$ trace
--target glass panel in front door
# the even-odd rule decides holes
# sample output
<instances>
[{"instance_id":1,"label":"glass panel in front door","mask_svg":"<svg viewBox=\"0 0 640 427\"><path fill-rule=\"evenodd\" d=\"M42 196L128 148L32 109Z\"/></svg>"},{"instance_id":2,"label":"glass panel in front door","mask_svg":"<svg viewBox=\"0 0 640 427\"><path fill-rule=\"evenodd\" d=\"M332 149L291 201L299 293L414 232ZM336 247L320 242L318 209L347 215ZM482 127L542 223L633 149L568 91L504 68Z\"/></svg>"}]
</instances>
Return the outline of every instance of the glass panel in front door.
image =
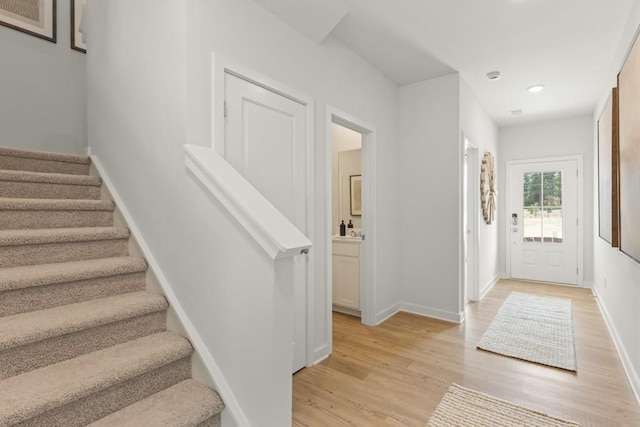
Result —
<instances>
[{"instance_id":1,"label":"glass panel in front door","mask_svg":"<svg viewBox=\"0 0 640 427\"><path fill-rule=\"evenodd\" d=\"M523 242L531 242L562 243L563 237L562 179L562 172L558 171L550 172L523 172Z\"/></svg>"}]
</instances>

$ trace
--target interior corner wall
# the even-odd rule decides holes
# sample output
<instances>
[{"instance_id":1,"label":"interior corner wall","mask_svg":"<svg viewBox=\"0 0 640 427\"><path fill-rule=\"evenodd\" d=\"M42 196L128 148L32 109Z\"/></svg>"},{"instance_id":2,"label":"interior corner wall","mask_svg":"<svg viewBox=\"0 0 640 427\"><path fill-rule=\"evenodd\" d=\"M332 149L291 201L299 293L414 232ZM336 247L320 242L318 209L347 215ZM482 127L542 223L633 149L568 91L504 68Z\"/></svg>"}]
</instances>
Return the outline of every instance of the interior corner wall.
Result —
<instances>
[{"instance_id":1,"label":"interior corner wall","mask_svg":"<svg viewBox=\"0 0 640 427\"><path fill-rule=\"evenodd\" d=\"M33 149L74 154L83 154L86 143L86 93L85 54L70 48L70 1L57 1L57 43L53 43L7 27L0 26L0 134L0 145L26 149Z\"/></svg>"},{"instance_id":2,"label":"interior corner wall","mask_svg":"<svg viewBox=\"0 0 640 427\"><path fill-rule=\"evenodd\" d=\"M397 302L400 292L398 281L398 256L397 161L396 122L398 111L398 86L331 35L319 45L299 33L252 0L189 0L187 10L187 143L205 146L212 146L211 118L212 112L211 64L212 54L221 55L268 78L314 99L315 111L314 132L314 182L315 225L311 253L315 268L313 300L314 304L315 322L313 348L319 349L318 355L328 351L332 333L326 326L330 320L330 312L326 303L330 302L329 279L326 273L328 260L331 214L327 210L331 168L327 163L326 106L328 105L375 127L377 151L377 200L375 229L368 230L370 236L376 235L375 261L376 269L375 313Z\"/></svg>"},{"instance_id":3,"label":"interior corner wall","mask_svg":"<svg viewBox=\"0 0 640 427\"><path fill-rule=\"evenodd\" d=\"M400 204L397 210L395 231L401 235L400 257L402 292L401 298L402 306L409 311L453 321L459 316L460 272L460 188L461 182L460 139L460 79L458 73L400 87L399 143L400 179Z\"/></svg>"},{"instance_id":4,"label":"interior corner wall","mask_svg":"<svg viewBox=\"0 0 640 427\"><path fill-rule=\"evenodd\" d=\"M506 217L507 213L506 199L507 161L576 155L583 155L583 209L584 257L583 261L584 269L584 285L590 287L593 280L593 236L590 231L593 227L593 213L591 208L595 201L592 189L593 185L594 169L593 165L594 157L592 146L592 117L588 115L501 128L499 132L499 152L500 158L498 169L499 176L506 177L498 182L499 193L498 210L502 217ZM499 228L500 271L506 272L506 226L504 222Z\"/></svg>"},{"instance_id":5,"label":"interior corner wall","mask_svg":"<svg viewBox=\"0 0 640 427\"><path fill-rule=\"evenodd\" d=\"M480 172L481 163L484 153L489 152L494 156L496 166L500 160L500 154L498 150L498 128L489 115L480 103L468 84L461 77L460 82L460 119L462 133L478 151L476 170ZM500 210L495 211L495 221L491 224L487 224L484 220L480 206L476 214L479 225L478 236L479 250L477 255L478 273L478 285L481 292L490 288L497 280L502 272L499 268L499 235L498 231L502 224ZM498 184L505 179L504 175L495 174ZM479 189L475 188L470 191L477 191L479 199ZM505 196L499 194L498 199Z\"/></svg>"}]
</instances>

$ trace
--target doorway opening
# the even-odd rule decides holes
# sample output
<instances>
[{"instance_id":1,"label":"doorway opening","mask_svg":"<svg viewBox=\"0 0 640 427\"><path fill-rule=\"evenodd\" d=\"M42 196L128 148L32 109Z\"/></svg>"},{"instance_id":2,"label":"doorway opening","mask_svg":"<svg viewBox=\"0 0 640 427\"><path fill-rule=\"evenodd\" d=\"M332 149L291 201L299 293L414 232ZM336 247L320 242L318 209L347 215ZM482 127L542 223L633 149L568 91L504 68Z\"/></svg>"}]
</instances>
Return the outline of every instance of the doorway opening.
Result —
<instances>
[{"instance_id":1,"label":"doorway opening","mask_svg":"<svg viewBox=\"0 0 640 427\"><path fill-rule=\"evenodd\" d=\"M336 123L331 123L332 154L332 196L331 200L332 210L331 244L332 248L332 310L346 314L361 317L360 296L360 249L362 242L362 182L367 180L362 175L362 134Z\"/></svg>"},{"instance_id":2,"label":"doorway opening","mask_svg":"<svg viewBox=\"0 0 640 427\"><path fill-rule=\"evenodd\" d=\"M478 150L468 139L463 137L464 147L463 181L463 198L462 240L462 275L463 281L461 310L471 301L479 301L478 268L477 258L479 251L479 243L478 234L480 217L479 196L479 159Z\"/></svg>"},{"instance_id":3,"label":"doorway opening","mask_svg":"<svg viewBox=\"0 0 640 427\"><path fill-rule=\"evenodd\" d=\"M328 331L332 331L332 314L334 309L348 314L359 315L363 324L372 326L376 324L375 307L375 247L376 168L376 131L374 127L361 120L334 108L327 107L326 169L327 185L326 203L327 221L325 228L327 269L327 291L329 296L326 307ZM340 236L340 226L343 220L345 225L345 236ZM337 175L337 182L333 183L334 169ZM360 165L360 174L357 169L358 161ZM353 228L347 227L350 220Z\"/></svg>"}]
</instances>

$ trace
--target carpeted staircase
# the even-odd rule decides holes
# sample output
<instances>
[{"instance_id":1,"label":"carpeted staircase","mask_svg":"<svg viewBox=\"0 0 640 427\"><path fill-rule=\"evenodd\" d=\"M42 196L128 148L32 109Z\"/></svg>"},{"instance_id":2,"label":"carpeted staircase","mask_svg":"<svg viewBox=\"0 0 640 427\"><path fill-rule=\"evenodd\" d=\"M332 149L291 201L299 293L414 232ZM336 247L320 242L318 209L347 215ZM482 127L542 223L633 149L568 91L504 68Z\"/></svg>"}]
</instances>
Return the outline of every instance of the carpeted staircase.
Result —
<instances>
[{"instance_id":1,"label":"carpeted staircase","mask_svg":"<svg viewBox=\"0 0 640 427\"><path fill-rule=\"evenodd\" d=\"M194 350L187 339L167 331L167 300L161 295L146 291L146 261L129 255L129 229L114 226L114 203L101 199L101 178L90 175L89 157L0 148L0 425L43 426L219 426L223 404L217 393L191 378L191 356Z\"/></svg>"}]
</instances>

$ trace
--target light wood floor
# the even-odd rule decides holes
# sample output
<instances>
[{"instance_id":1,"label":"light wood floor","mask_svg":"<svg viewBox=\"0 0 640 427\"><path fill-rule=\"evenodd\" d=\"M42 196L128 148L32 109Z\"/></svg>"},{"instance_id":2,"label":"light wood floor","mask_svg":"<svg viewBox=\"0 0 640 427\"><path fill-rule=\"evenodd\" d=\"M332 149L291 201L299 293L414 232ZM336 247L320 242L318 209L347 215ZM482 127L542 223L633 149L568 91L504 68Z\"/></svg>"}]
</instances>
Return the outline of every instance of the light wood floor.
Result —
<instances>
[{"instance_id":1,"label":"light wood floor","mask_svg":"<svg viewBox=\"0 0 640 427\"><path fill-rule=\"evenodd\" d=\"M579 422L583 426L640 426L640 408L628 384L611 338L590 290L558 286L508 281L502 281L481 302L468 305L465 324L458 325L404 313L397 314L378 327L367 327L360 324L360 319L334 313L334 351L332 356L317 366L305 369L293 376L293 426L393 426L406 425L424 426L449 386L454 383L551 415ZM577 374L477 350L476 346L509 293L514 290L572 299L578 370Z\"/></svg>"}]
</instances>

